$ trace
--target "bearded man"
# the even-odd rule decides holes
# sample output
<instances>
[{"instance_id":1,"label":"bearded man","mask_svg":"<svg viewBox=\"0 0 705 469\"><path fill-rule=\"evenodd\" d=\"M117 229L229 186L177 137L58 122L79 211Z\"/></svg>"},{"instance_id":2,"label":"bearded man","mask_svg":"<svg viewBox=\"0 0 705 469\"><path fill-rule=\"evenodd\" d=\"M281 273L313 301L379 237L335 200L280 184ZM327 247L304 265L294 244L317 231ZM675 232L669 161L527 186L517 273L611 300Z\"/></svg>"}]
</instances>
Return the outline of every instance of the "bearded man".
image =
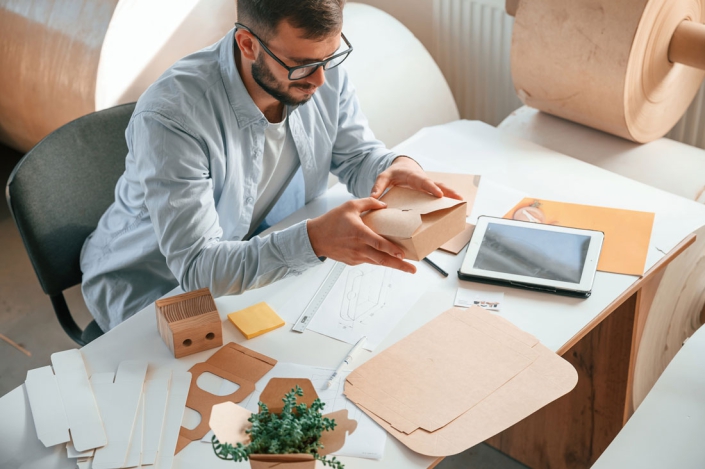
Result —
<instances>
[{"instance_id":1,"label":"bearded man","mask_svg":"<svg viewBox=\"0 0 705 469\"><path fill-rule=\"evenodd\" d=\"M433 182L413 159L390 152L371 132L342 63L354 50L343 32L343 0L238 0L238 23L222 40L173 64L139 99L126 131L127 148L126 167L115 188L115 199L85 243L81 257L83 297L102 332L110 329L179 285L185 292L208 287L214 297L236 294L300 273L328 258L349 264L370 263L415 273L415 266L403 261L402 249L365 227L360 214L386 206L378 199L389 185L402 185L438 196L460 197L452 191ZM358 198L324 214L262 237L254 236L325 192L330 171Z\"/></svg>"}]
</instances>

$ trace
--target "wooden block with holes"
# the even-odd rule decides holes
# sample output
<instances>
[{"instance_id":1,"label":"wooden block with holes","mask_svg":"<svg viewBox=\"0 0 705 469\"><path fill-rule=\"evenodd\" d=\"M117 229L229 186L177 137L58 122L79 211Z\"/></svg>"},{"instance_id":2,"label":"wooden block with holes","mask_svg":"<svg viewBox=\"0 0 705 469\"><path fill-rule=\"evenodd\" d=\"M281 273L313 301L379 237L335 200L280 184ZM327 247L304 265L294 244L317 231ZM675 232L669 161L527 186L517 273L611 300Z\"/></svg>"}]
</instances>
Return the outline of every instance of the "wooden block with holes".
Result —
<instances>
[{"instance_id":1,"label":"wooden block with holes","mask_svg":"<svg viewBox=\"0 0 705 469\"><path fill-rule=\"evenodd\" d=\"M222 346L222 324L212 296L207 288L198 290L155 301L159 334L172 352L175 359L209 349Z\"/></svg>"}]
</instances>

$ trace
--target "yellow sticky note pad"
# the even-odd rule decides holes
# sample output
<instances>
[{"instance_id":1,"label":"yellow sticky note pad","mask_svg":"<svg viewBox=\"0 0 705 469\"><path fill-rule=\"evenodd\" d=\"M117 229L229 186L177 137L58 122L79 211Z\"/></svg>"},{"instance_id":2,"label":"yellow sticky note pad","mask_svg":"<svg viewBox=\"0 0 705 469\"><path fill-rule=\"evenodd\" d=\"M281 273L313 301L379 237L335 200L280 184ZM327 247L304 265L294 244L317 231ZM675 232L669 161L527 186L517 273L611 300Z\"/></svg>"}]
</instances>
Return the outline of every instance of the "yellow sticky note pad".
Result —
<instances>
[{"instance_id":1,"label":"yellow sticky note pad","mask_svg":"<svg viewBox=\"0 0 705 469\"><path fill-rule=\"evenodd\" d=\"M285 321L264 301L239 311L228 314L228 318L239 331L248 339L253 338L280 327L284 325Z\"/></svg>"}]
</instances>

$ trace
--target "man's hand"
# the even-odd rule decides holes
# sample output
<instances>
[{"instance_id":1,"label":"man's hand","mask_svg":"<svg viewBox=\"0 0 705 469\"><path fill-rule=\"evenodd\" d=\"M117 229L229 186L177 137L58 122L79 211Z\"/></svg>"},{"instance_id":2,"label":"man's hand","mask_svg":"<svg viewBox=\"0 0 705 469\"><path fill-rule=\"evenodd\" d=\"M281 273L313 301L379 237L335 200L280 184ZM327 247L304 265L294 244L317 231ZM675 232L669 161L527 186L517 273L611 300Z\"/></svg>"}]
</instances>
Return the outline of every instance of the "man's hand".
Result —
<instances>
[{"instance_id":1,"label":"man's hand","mask_svg":"<svg viewBox=\"0 0 705 469\"><path fill-rule=\"evenodd\" d=\"M385 208L386 204L373 198L366 198L347 202L317 218L308 220L307 229L311 244L316 255L320 257L324 256L349 265L358 265L362 263L381 265L394 268L406 272L415 273L416 269L414 265L403 261L403 253L402 249L374 232L361 221L361 214L367 211Z\"/></svg>"},{"instance_id":2,"label":"man's hand","mask_svg":"<svg viewBox=\"0 0 705 469\"><path fill-rule=\"evenodd\" d=\"M399 186L408 188L427 193L437 197L447 197L462 200L462 197L457 192L441 183L434 182L413 159L403 156L396 158L390 166L378 176L371 193L371 197L378 198L384 193L387 188L394 186Z\"/></svg>"}]
</instances>

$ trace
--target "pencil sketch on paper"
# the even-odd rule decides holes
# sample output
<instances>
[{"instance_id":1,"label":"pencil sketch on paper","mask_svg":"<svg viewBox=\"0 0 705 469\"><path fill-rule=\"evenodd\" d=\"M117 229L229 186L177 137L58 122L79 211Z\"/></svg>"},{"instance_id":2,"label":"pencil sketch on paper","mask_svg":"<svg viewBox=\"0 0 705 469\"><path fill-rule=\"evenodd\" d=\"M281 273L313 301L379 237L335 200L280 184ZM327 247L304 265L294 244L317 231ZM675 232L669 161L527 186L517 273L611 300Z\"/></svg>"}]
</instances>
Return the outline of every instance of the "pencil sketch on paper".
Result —
<instances>
[{"instance_id":1,"label":"pencil sketch on paper","mask_svg":"<svg viewBox=\"0 0 705 469\"><path fill-rule=\"evenodd\" d=\"M346 266L322 302L318 312L310 322L308 329L354 345L363 336L367 337L364 348L368 350L374 350L416 302L430 284L429 278L422 273L414 275L377 265L363 264L356 266Z\"/></svg>"},{"instance_id":2,"label":"pencil sketch on paper","mask_svg":"<svg viewBox=\"0 0 705 469\"><path fill-rule=\"evenodd\" d=\"M350 268L347 272L347 277L340 307L340 324L343 329L355 329L355 325L366 325L371 323L377 313L385 309L392 285L392 270L375 268L369 265L361 265Z\"/></svg>"}]
</instances>

